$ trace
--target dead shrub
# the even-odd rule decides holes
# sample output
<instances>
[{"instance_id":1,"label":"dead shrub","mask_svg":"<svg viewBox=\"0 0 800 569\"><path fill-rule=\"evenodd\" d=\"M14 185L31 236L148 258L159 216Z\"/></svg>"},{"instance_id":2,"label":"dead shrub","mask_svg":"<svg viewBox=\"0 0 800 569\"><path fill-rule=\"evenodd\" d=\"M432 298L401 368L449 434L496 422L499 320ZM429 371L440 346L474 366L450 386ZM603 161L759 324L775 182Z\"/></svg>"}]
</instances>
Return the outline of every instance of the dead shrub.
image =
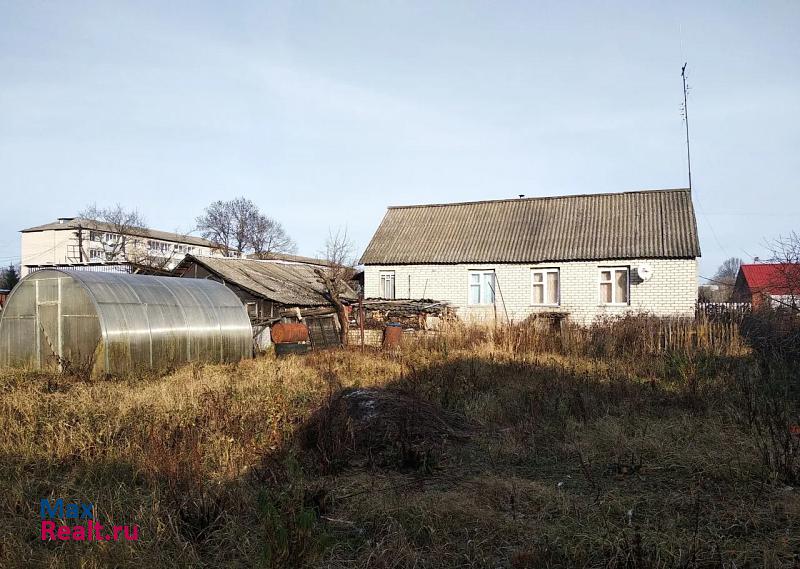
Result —
<instances>
[{"instance_id":1,"label":"dead shrub","mask_svg":"<svg viewBox=\"0 0 800 569\"><path fill-rule=\"evenodd\" d=\"M169 501L178 512L178 529L183 537L194 544L203 545L223 526L223 517L225 512L227 497L221 490L212 488L198 491L191 491L182 497L171 495Z\"/></svg>"},{"instance_id":2,"label":"dead shrub","mask_svg":"<svg viewBox=\"0 0 800 569\"><path fill-rule=\"evenodd\" d=\"M756 364L736 375L747 425L759 448L768 477L792 484L800 483L800 379L800 318L793 311L765 309L752 314L743 320L744 335L754 350Z\"/></svg>"},{"instance_id":3,"label":"dead shrub","mask_svg":"<svg viewBox=\"0 0 800 569\"><path fill-rule=\"evenodd\" d=\"M434 468L443 448L449 441L465 439L469 432L466 420L408 392L396 389L361 388L343 390L334 395L324 407L315 412L301 429L299 439L302 448L313 452L320 460L322 472L334 472L349 465L364 464L372 467L392 469L407 469L429 471Z\"/></svg>"}]
</instances>

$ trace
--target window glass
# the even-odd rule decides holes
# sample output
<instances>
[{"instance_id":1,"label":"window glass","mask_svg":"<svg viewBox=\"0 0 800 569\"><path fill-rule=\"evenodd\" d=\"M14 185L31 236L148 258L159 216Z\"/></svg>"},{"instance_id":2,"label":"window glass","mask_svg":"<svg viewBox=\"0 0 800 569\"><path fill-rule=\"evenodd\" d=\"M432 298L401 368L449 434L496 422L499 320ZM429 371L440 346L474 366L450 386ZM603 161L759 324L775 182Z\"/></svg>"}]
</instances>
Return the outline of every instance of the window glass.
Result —
<instances>
[{"instance_id":1,"label":"window glass","mask_svg":"<svg viewBox=\"0 0 800 569\"><path fill-rule=\"evenodd\" d=\"M480 304L480 284L474 285L470 285L470 301L469 299L470 304Z\"/></svg>"},{"instance_id":2,"label":"window glass","mask_svg":"<svg viewBox=\"0 0 800 569\"><path fill-rule=\"evenodd\" d=\"M559 289L560 273L559 269L532 269L532 304L537 305L559 305Z\"/></svg>"},{"instance_id":3,"label":"window glass","mask_svg":"<svg viewBox=\"0 0 800 569\"><path fill-rule=\"evenodd\" d=\"M552 304L559 304L559 271L551 271L547 273L547 303Z\"/></svg>"},{"instance_id":4,"label":"window glass","mask_svg":"<svg viewBox=\"0 0 800 569\"><path fill-rule=\"evenodd\" d=\"M601 299L603 303L611 304L612 300L612 283L601 283L600 287L601 293Z\"/></svg>"},{"instance_id":5,"label":"window glass","mask_svg":"<svg viewBox=\"0 0 800 569\"><path fill-rule=\"evenodd\" d=\"M380 293L382 298L391 299L395 299L395 274L392 270L391 272L385 272L380 274Z\"/></svg>"},{"instance_id":6,"label":"window glass","mask_svg":"<svg viewBox=\"0 0 800 569\"><path fill-rule=\"evenodd\" d=\"M469 281L468 300L469 304L493 304L495 301L495 273L492 271L470 271L469 276Z\"/></svg>"},{"instance_id":7,"label":"window glass","mask_svg":"<svg viewBox=\"0 0 800 569\"><path fill-rule=\"evenodd\" d=\"M606 304L627 304L629 301L628 267L600 269L600 302Z\"/></svg>"},{"instance_id":8,"label":"window glass","mask_svg":"<svg viewBox=\"0 0 800 569\"><path fill-rule=\"evenodd\" d=\"M535 283L533 287L533 304L544 304L544 285Z\"/></svg>"},{"instance_id":9,"label":"window glass","mask_svg":"<svg viewBox=\"0 0 800 569\"><path fill-rule=\"evenodd\" d=\"M626 270L617 270L616 273L615 302L618 303L627 303L628 299L627 282L628 279Z\"/></svg>"},{"instance_id":10,"label":"window glass","mask_svg":"<svg viewBox=\"0 0 800 569\"><path fill-rule=\"evenodd\" d=\"M484 277L483 304L493 304L495 301L495 277L494 273L484 273Z\"/></svg>"}]
</instances>

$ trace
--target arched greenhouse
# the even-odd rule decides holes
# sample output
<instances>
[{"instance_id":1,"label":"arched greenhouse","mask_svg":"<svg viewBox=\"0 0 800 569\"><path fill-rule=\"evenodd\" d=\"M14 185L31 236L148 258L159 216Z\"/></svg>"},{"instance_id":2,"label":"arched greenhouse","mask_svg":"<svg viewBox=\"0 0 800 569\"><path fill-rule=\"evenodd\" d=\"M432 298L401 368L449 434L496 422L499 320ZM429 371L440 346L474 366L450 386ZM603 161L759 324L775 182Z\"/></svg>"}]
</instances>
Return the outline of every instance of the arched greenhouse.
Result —
<instances>
[{"instance_id":1,"label":"arched greenhouse","mask_svg":"<svg viewBox=\"0 0 800 569\"><path fill-rule=\"evenodd\" d=\"M13 289L0 318L0 366L40 369L79 368L96 373L117 375L139 370L164 370L186 362L233 362L252 356L252 336L250 322L244 306L235 294L223 285L209 280L46 269L29 274Z\"/></svg>"}]
</instances>

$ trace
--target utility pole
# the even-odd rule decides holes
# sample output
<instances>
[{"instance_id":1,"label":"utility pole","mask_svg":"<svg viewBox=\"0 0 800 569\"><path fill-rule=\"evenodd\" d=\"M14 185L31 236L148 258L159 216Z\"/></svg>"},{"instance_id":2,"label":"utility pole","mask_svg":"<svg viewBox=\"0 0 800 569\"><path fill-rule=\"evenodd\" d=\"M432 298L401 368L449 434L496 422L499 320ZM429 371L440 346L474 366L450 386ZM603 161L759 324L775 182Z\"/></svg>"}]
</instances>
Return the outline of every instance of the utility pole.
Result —
<instances>
[{"instance_id":1,"label":"utility pole","mask_svg":"<svg viewBox=\"0 0 800 569\"><path fill-rule=\"evenodd\" d=\"M687 154L688 180L689 190L693 189L692 188L691 162L690 153L689 123L688 114L688 99L687 95L686 72L687 62L685 62L682 68L681 74L683 83L683 95L684 97L683 112L685 124L686 140Z\"/></svg>"},{"instance_id":2,"label":"utility pole","mask_svg":"<svg viewBox=\"0 0 800 569\"><path fill-rule=\"evenodd\" d=\"M76 233L78 238L79 256L79 260L82 264L84 260L83 245L83 229L80 223Z\"/></svg>"}]
</instances>

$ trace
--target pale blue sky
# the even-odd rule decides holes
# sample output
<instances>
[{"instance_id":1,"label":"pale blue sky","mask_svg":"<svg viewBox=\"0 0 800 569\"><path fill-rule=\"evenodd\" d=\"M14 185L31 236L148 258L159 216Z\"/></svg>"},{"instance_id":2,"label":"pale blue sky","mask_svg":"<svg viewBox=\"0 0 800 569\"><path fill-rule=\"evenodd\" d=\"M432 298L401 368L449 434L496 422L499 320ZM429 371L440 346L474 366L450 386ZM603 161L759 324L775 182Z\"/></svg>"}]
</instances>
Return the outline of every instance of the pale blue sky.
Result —
<instances>
[{"instance_id":1,"label":"pale blue sky","mask_svg":"<svg viewBox=\"0 0 800 569\"><path fill-rule=\"evenodd\" d=\"M389 205L679 187L687 185L679 67L688 58L695 200L703 252L701 274L710 276L723 257L764 255L764 240L800 226L800 2L557 2L148 2L0 0L0 186L3 195L0 228L0 264L19 257L19 229L71 215L88 204L136 206L155 229L189 231L201 209L213 200L246 196L284 224L305 255L321 249L329 227L346 224L361 252Z\"/></svg>"}]
</instances>

